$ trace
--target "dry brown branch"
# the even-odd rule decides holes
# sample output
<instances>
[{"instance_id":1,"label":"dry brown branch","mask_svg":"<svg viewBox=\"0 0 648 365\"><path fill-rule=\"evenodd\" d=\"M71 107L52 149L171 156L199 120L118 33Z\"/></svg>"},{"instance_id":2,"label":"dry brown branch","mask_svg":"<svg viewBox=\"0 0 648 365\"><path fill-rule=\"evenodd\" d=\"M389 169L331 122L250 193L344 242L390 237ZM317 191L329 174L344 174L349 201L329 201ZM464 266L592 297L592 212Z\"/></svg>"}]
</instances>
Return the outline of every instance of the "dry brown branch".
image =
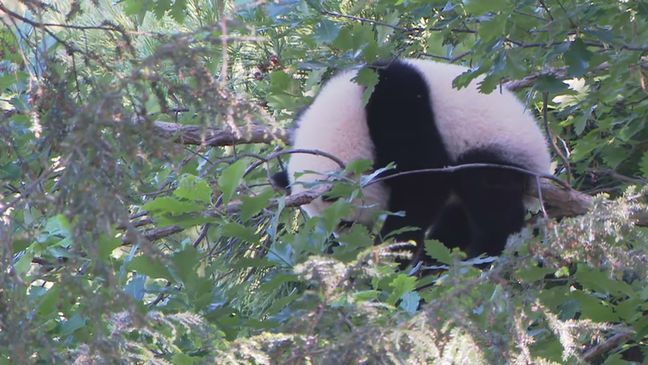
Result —
<instances>
[{"instance_id":1,"label":"dry brown branch","mask_svg":"<svg viewBox=\"0 0 648 365\"><path fill-rule=\"evenodd\" d=\"M195 125L184 125L173 123L158 121L153 123L155 133L164 138L171 138L178 143L192 145L221 146L228 146L240 144L261 143L269 143L277 141L289 142L289 132L285 130L277 128L273 129L266 126L253 125L249 126L241 126L239 130L230 130L199 126Z\"/></svg>"},{"instance_id":2,"label":"dry brown branch","mask_svg":"<svg viewBox=\"0 0 648 365\"><path fill-rule=\"evenodd\" d=\"M585 214L592 205L592 197L588 195L572 189L567 189L555 185L547 181L540 181L542 197L550 217L570 217Z\"/></svg>"},{"instance_id":3,"label":"dry brown branch","mask_svg":"<svg viewBox=\"0 0 648 365\"><path fill-rule=\"evenodd\" d=\"M593 347L586 351L583 355L583 360L587 361L589 362L622 344L628 341L633 337L633 333L620 333L611 337L605 341Z\"/></svg>"}]
</instances>

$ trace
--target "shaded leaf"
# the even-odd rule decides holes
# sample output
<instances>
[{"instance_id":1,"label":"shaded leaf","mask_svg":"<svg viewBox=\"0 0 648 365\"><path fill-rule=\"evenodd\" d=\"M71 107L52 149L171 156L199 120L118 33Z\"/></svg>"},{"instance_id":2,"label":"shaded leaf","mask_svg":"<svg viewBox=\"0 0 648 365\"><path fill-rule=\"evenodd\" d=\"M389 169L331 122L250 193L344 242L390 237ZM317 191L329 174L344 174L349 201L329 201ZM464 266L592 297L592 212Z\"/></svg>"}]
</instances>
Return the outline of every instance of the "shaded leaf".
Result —
<instances>
[{"instance_id":1,"label":"shaded leaf","mask_svg":"<svg viewBox=\"0 0 648 365\"><path fill-rule=\"evenodd\" d=\"M588 50L581 38L578 38L571 43L569 48L564 55L566 64L568 65L568 75L577 77L581 76L586 73L586 72L589 67L589 62L593 54Z\"/></svg>"},{"instance_id":2,"label":"shaded leaf","mask_svg":"<svg viewBox=\"0 0 648 365\"><path fill-rule=\"evenodd\" d=\"M211 198L211 189L207 182L201 178L190 174L184 174L179 178L178 187L174 190L174 195L180 198L205 203L209 203Z\"/></svg>"},{"instance_id":3,"label":"shaded leaf","mask_svg":"<svg viewBox=\"0 0 648 365\"><path fill-rule=\"evenodd\" d=\"M228 203L233 196L244 174L247 164L243 160L239 160L234 163L223 170L220 175L218 179L218 184L221 190L223 195L223 199L224 203Z\"/></svg>"},{"instance_id":4,"label":"shaded leaf","mask_svg":"<svg viewBox=\"0 0 648 365\"><path fill-rule=\"evenodd\" d=\"M165 266L159 261L153 258L146 256L137 256L132 259L128 264L128 269L148 276L152 278L164 278L168 280L173 281L172 275Z\"/></svg>"}]
</instances>

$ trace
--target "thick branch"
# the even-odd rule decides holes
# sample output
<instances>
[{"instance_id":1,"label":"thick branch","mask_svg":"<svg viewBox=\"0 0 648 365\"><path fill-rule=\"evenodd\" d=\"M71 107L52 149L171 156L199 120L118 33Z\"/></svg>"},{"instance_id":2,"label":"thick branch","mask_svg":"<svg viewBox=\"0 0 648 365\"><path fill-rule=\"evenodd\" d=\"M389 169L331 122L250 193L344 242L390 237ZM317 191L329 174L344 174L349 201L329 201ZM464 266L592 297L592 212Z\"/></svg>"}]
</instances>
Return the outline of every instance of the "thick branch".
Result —
<instances>
[{"instance_id":1,"label":"thick branch","mask_svg":"<svg viewBox=\"0 0 648 365\"><path fill-rule=\"evenodd\" d=\"M255 125L245 126L241 126L239 130L229 130L207 127L192 125L184 125L173 123L159 121L155 121L153 125L156 133L164 138L173 138L175 142L183 144L194 145L221 146L228 146L240 144L261 143L270 143L278 140L287 143L289 142L289 132L278 128L274 129L264 126Z\"/></svg>"},{"instance_id":2,"label":"thick branch","mask_svg":"<svg viewBox=\"0 0 648 365\"><path fill-rule=\"evenodd\" d=\"M624 343L628 342L633 337L633 333L619 333L606 340L606 341L595 346L586 351L583 355L583 359L588 362L593 360L599 356L606 353Z\"/></svg>"},{"instance_id":3,"label":"thick branch","mask_svg":"<svg viewBox=\"0 0 648 365\"><path fill-rule=\"evenodd\" d=\"M543 202L547 209L547 212L550 217L570 217L584 214L588 211L592 204L592 197L588 195L572 189L567 189L555 185L547 181L540 181Z\"/></svg>"},{"instance_id":4,"label":"thick branch","mask_svg":"<svg viewBox=\"0 0 648 365\"><path fill-rule=\"evenodd\" d=\"M570 217L584 214L588 211L592 204L592 197L588 195L572 189L567 189L558 186L548 181L542 181L541 186L542 196L544 204L550 217ZM326 187L322 187L306 191L300 193L285 197L285 207L296 207L307 204L327 191ZM165 227L151 229L143 232L143 234L148 240L155 240L170 236L183 230L180 226L169 226ZM240 210L241 202L236 201L229 204L226 209L220 209L208 210L202 214L210 217L235 214ZM648 214L643 211L631 213L631 218L635 220L637 225L644 226L648 226ZM274 200L267 207L271 209L277 206L278 201ZM129 244L133 243L133 238L124 238L124 244Z\"/></svg>"}]
</instances>

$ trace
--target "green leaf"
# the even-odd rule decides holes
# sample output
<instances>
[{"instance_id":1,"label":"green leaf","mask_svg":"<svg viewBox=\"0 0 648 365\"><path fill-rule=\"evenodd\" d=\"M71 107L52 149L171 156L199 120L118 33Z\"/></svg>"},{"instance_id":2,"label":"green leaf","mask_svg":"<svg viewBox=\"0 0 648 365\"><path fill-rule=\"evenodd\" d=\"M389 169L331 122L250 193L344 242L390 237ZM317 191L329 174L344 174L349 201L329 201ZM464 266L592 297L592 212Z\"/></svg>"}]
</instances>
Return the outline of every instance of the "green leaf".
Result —
<instances>
[{"instance_id":1,"label":"green leaf","mask_svg":"<svg viewBox=\"0 0 648 365\"><path fill-rule=\"evenodd\" d=\"M152 258L148 256L137 256L132 259L128 264L128 270L137 272L141 274L146 275L152 278L164 278L170 281L173 281L173 277L167 268L159 261Z\"/></svg>"},{"instance_id":2,"label":"green leaf","mask_svg":"<svg viewBox=\"0 0 648 365\"><path fill-rule=\"evenodd\" d=\"M242 203L240 209L241 215L241 220L246 221L252 217L257 214L263 209L267 207L269 202L273 195L273 189L266 189L260 193L255 196L242 196L241 199Z\"/></svg>"},{"instance_id":3,"label":"green leaf","mask_svg":"<svg viewBox=\"0 0 648 365\"><path fill-rule=\"evenodd\" d=\"M179 353L175 353L171 358L171 362L172 364L181 365L191 365L198 364L202 362L199 358L194 358L186 354Z\"/></svg>"},{"instance_id":4,"label":"green leaf","mask_svg":"<svg viewBox=\"0 0 648 365\"><path fill-rule=\"evenodd\" d=\"M334 232L340 220L346 217L352 213L352 205L349 203L341 199L339 199L321 212L320 221L323 227L330 233Z\"/></svg>"},{"instance_id":5,"label":"green leaf","mask_svg":"<svg viewBox=\"0 0 648 365\"><path fill-rule=\"evenodd\" d=\"M644 19L648 18L648 2L644 1L645 0L641 0L637 2L637 10L638 12L643 18Z\"/></svg>"},{"instance_id":6,"label":"green leaf","mask_svg":"<svg viewBox=\"0 0 648 365\"><path fill-rule=\"evenodd\" d=\"M392 289L391 293L388 299L387 298L387 303L393 305L407 293L415 290L416 278L405 274L399 274L393 279L389 285Z\"/></svg>"},{"instance_id":7,"label":"green leaf","mask_svg":"<svg viewBox=\"0 0 648 365\"><path fill-rule=\"evenodd\" d=\"M452 264L453 260L452 256L450 251L444 244L437 240L425 240L425 253L432 258L437 260L445 264Z\"/></svg>"},{"instance_id":8,"label":"green leaf","mask_svg":"<svg viewBox=\"0 0 648 365\"><path fill-rule=\"evenodd\" d=\"M146 279L146 275L136 274L132 276L132 277L124 287L124 292L136 300L141 301L146 293L145 287Z\"/></svg>"},{"instance_id":9,"label":"green leaf","mask_svg":"<svg viewBox=\"0 0 648 365\"><path fill-rule=\"evenodd\" d=\"M18 82L23 82L27 80L28 75L26 72L22 71L18 71L18 72L6 74L7 75L0 76L0 91L4 91L3 90Z\"/></svg>"},{"instance_id":10,"label":"green leaf","mask_svg":"<svg viewBox=\"0 0 648 365\"><path fill-rule=\"evenodd\" d=\"M374 163L370 160L366 159L357 159L348 163L345 168L345 172L352 174L360 174L370 170L372 168L373 164Z\"/></svg>"},{"instance_id":11,"label":"green leaf","mask_svg":"<svg viewBox=\"0 0 648 365\"><path fill-rule=\"evenodd\" d=\"M11 161L13 162L8 162L7 164L0 166L0 179L7 180L13 180L19 178L21 175L21 170L18 162L17 162Z\"/></svg>"},{"instance_id":12,"label":"green leaf","mask_svg":"<svg viewBox=\"0 0 648 365\"><path fill-rule=\"evenodd\" d=\"M170 197L159 197L147 203L143 207L144 209L150 211L160 214L166 214L177 215L194 212L201 211L203 206L191 202L181 201L177 199Z\"/></svg>"},{"instance_id":13,"label":"green leaf","mask_svg":"<svg viewBox=\"0 0 648 365\"><path fill-rule=\"evenodd\" d=\"M334 257L344 262L349 262L355 259L358 253L373 245L373 241L366 227L359 224L355 224L350 229L343 232L338 239L340 245L334 248Z\"/></svg>"},{"instance_id":14,"label":"green leaf","mask_svg":"<svg viewBox=\"0 0 648 365\"><path fill-rule=\"evenodd\" d=\"M251 243L255 243L259 242L259 239L254 231L250 228L235 222L231 222L221 226L221 234L224 236L237 238Z\"/></svg>"},{"instance_id":15,"label":"green leaf","mask_svg":"<svg viewBox=\"0 0 648 365\"><path fill-rule=\"evenodd\" d=\"M353 297L356 302L361 302L373 300L377 299L380 292L376 290L367 290L363 291L360 291L353 294Z\"/></svg>"},{"instance_id":16,"label":"green leaf","mask_svg":"<svg viewBox=\"0 0 648 365\"><path fill-rule=\"evenodd\" d=\"M282 272L276 274L269 280L261 284L259 288L260 292L265 293L271 293L277 289L282 285L288 283L296 283L300 281L297 275L288 273L280 273Z\"/></svg>"},{"instance_id":17,"label":"green leaf","mask_svg":"<svg viewBox=\"0 0 648 365\"><path fill-rule=\"evenodd\" d=\"M540 92L547 92L551 94L560 92L568 88L568 84L558 79L552 75L541 75L535 80L534 88Z\"/></svg>"},{"instance_id":18,"label":"green leaf","mask_svg":"<svg viewBox=\"0 0 648 365\"><path fill-rule=\"evenodd\" d=\"M353 37L350 28L344 28L340 30L338 35L334 41L333 44L334 47L344 51L352 49L354 46Z\"/></svg>"},{"instance_id":19,"label":"green leaf","mask_svg":"<svg viewBox=\"0 0 648 365\"><path fill-rule=\"evenodd\" d=\"M340 26L336 23L327 19L323 19L316 25L313 37L320 43L329 43L334 41L337 37L340 31Z\"/></svg>"},{"instance_id":20,"label":"green leaf","mask_svg":"<svg viewBox=\"0 0 648 365\"><path fill-rule=\"evenodd\" d=\"M173 4L170 9L169 15L177 22L181 24L184 23L184 22L186 15L187 0L175 0Z\"/></svg>"},{"instance_id":21,"label":"green leaf","mask_svg":"<svg viewBox=\"0 0 648 365\"><path fill-rule=\"evenodd\" d=\"M507 0L463 0L464 7L467 12L474 16L483 14L487 12L498 12L506 9L509 5Z\"/></svg>"},{"instance_id":22,"label":"green leaf","mask_svg":"<svg viewBox=\"0 0 648 365\"><path fill-rule=\"evenodd\" d=\"M220 175L218 179L218 184L221 190L223 195L223 199L224 203L228 203L233 196L244 174L247 164L243 160L239 160L234 163L223 170Z\"/></svg>"},{"instance_id":23,"label":"green leaf","mask_svg":"<svg viewBox=\"0 0 648 365\"><path fill-rule=\"evenodd\" d=\"M325 197L332 200L340 198L347 198L352 196L354 192L358 190L358 186L356 185L344 182L336 182L333 186L325 195Z\"/></svg>"},{"instance_id":24,"label":"green leaf","mask_svg":"<svg viewBox=\"0 0 648 365\"><path fill-rule=\"evenodd\" d=\"M140 15L148 10L152 2L149 0L123 0L122 4L125 14L130 16L135 15Z\"/></svg>"},{"instance_id":25,"label":"green leaf","mask_svg":"<svg viewBox=\"0 0 648 365\"><path fill-rule=\"evenodd\" d=\"M418 308L421 298L418 293L414 291L410 291L402 296L402 300L399 305L400 308L404 310L410 314L414 314Z\"/></svg>"},{"instance_id":26,"label":"green leaf","mask_svg":"<svg viewBox=\"0 0 648 365\"><path fill-rule=\"evenodd\" d=\"M295 262L294 256L295 256L293 248L290 244L283 242L274 242L269 249L266 257L269 262L276 264L281 267L290 267L294 266Z\"/></svg>"},{"instance_id":27,"label":"green leaf","mask_svg":"<svg viewBox=\"0 0 648 365\"><path fill-rule=\"evenodd\" d=\"M616 169L620 163L627 159L631 151L623 146L617 145L608 145L599 150L603 159L607 165L613 169Z\"/></svg>"},{"instance_id":28,"label":"green leaf","mask_svg":"<svg viewBox=\"0 0 648 365\"><path fill-rule=\"evenodd\" d=\"M590 268L584 265L578 265L578 269L575 274L575 279L584 286L583 287L597 292L603 294L612 294L632 296L633 292L632 288L626 283L620 280L614 280L609 277L608 273Z\"/></svg>"},{"instance_id":29,"label":"green leaf","mask_svg":"<svg viewBox=\"0 0 648 365\"><path fill-rule=\"evenodd\" d=\"M576 77L581 76L586 73L586 72L589 67L589 62L592 57L592 53L587 49L582 39L578 38L571 43L569 48L564 55L565 61L568 66L568 75Z\"/></svg>"},{"instance_id":30,"label":"green leaf","mask_svg":"<svg viewBox=\"0 0 648 365\"><path fill-rule=\"evenodd\" d=\"M174 190L174 195L180 198L199 202L208 203L210 202L212 190L208 184L204 179L188 174L184 174L179 178L178 187Z\"/></svg>"},{"instance_id":31,"label":"green leaf","mask_svg":"<svg viewBox=\"0 0 648 365\"><path fill-rule=\"evenodd\" d=\"M156 16L156 18L161 19L171 7L171 0L155 0L155 5L153 8L153 12Z\"/></svg>"},{"instance_id":32,"label":"green leaf","mask_svg":"<svg viewBox=\"0 0 648 365\"><path fill-rule=\"evenodd\" d=\"M613 306L602 300L579 290L575 290L570 292L569 296L577 300L580 305L580 311L582 316L588 319L599 322L607 322L616 321L620 318L614 311Z\"/></svg>"},{"instance_id":33,"label":"green leaf","mask_svg":"<svg viewBox=\"0 0 648 365\"><path fill-rule=\"evenodd\" d=\"M501 38L506 36L505 32L507 16L505 15L501 15L494 17L489 21L487 21L479 24L479 34L483 39L487 41L496 38Z\"/></svg>"},{"instance_id":34,"label":"green leaf","mask_svg":"<svg viewBox=\"0 0 648 365\"><path fill-rule=\"evenodd\" d=\"M194 358L188 355L181 353L175 353L171 358L171 363L177 365L193 365L199 363L199 359L198 358Z\"/></svg>"},{"instance_id":35,"label":"green leaf","mask_svg":"<svg viewBox=\"0 0 648 365\"><path fill-rule=\"evenodd\" d=\"M14 263L13 267L15 271L18 275L22 275L28 272L31 267L32 261L34 257L34 253L32 251L34 250L28 250L23 254L22 254L18 260Z\"/></svg>"},{"instance_id":36,"label":"green leaf","mask_svg":"<svg viewBox=\"0 0 648 365\"><path fill-rule=\"evenodd\" d=\"M371 96L379 80L378 75L373 69L366 67L359 71L357 75L353 80L364 87L363 96L363 103L366 104Z\"/></svg>"},{"instance_id":37,"label":"green leaf","mask_svg":"<svg viewBox=\"0 0 648 365\"><path fill-rule=\"evenodd\" d=\"M38 306L37 311L39 315L43 317L48 318L58 312L57 304L60 296L60 288L58 285L54 285L41 297Z\"/></svg>"},{"instance_id":38,"label":"green leaf","mask_svg":"<svg viewBox=\"0 0 648 365\"><path fill-rule=\"evenodd\" d=\"M61 324L60 333L61 336L68 336L72 334L77 330L85 326L87 321L78 313L74 313L70 319L66 320Z\"/></svg>"},{"instance_id":39,"label":"green leaf","mask_svg":"<svg viewBox=\"0 0 648 365\"><path fill-rule=\"evenodd\" d=\"M643 154L639 164L639 169L641 172L644 178L648 179L648 151L645 151Z\"/></svg>"},{"instance_id":40,"label":"green leaf","mask_svg":"<svg viewBox=\"0 0 648 365\"><path fill-rule=\"evenodd\" d=\"M115 237L110 237L106 235L102 235L99 239L99 243L98 252L99 256L102 260L107 261L114 250L122 245L121 240Z\"/></svg>"},{"instance_id":41,"label":"green leaf","mask_svg":"<svg viewBox=\"0 0 648 365\"><path fill-rule=\"evenodd\" d=\"M183 282L187 282L193 279L197 276L196 271L193 269L198 265L199 261L198 251L193 246L189 245L181 251L174 254L172 260L174 265L175 271Z\"/></svg>"},{"instance_id":42,"label":"green leaf","mask_svg":"<svg viewBox=\"0 0 648 365\"><path fill-rule=\"evenodd\" d=\"M294 95L300 93L300 88L299 84L292 76L281 70L276 70L270 73L270 78L271 88L272 92L278 95L285 95L294 98L293 94Z\"/></svg>"},{"instance_id":43,"label":"green leaf","mask_svg":"<svg viewBox=\"0 0 648 365\"><path fill-rule=\"evenodd\" d=\"M527 267L518 271L515 275L517 279L527 282L532 282L544 279L546 275L551 274L554 270L550 268L546 268L535 266Z\"/></svg>"},{"instance_id":44,"label":"green leaf","mask_svg":"<svg viewBox=\"0 0 648 365\"><path fill-rule=\"evenodd\" d=\"M382 47L388 46L392 41L392 35L395 31L394 27L382 26L376 28L376 39L377 43ZM393 10L392 12L386 15L382 19L382 21L393 26L397 26L401 18L399 11Z\"/></svg>"}]
</instances>

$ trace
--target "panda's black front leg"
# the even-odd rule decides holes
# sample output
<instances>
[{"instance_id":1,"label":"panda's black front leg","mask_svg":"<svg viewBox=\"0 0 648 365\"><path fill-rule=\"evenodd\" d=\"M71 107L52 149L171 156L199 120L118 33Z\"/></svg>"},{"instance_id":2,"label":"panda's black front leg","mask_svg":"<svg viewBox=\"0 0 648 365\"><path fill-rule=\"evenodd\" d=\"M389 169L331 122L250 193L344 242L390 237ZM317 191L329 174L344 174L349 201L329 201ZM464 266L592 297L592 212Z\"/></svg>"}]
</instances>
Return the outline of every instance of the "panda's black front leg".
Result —
<instances>
[{"instance_id":1,"label":"panda's black front leg","mask_svg":"<svg viewBox=\"0 0 648 365\"><path fill-rule=\"evenodd\" d=\"M525 209L523 199L526 184L527 176L519 172L497 168L485 168L481 169L469 169L458 173L458 194L465 209L472 238L466 253L471 257L477 256L484 253L490 256L498 256L505 247L508 238L510 234L520 231L524 224Z\"/></svg>"},{"instance_id":2,"label":"panda's black front leg","mask_svg":"<svg viewBox=\"0 0 648 365\"><path fill-rule=\"evenodd\" d=\"M394 234L396 242L416 241L416 248L412 250L412 264L415 264L424 257L424 242L426 231L438 216L450 194L450 186L446 177L417 176L413 175L395 178L389 184L390 190L389 211L401 214L388 216L381 231L381 236L384 237L393 232L406 228L410 228Z\"/></svg>"}]
</instances>

